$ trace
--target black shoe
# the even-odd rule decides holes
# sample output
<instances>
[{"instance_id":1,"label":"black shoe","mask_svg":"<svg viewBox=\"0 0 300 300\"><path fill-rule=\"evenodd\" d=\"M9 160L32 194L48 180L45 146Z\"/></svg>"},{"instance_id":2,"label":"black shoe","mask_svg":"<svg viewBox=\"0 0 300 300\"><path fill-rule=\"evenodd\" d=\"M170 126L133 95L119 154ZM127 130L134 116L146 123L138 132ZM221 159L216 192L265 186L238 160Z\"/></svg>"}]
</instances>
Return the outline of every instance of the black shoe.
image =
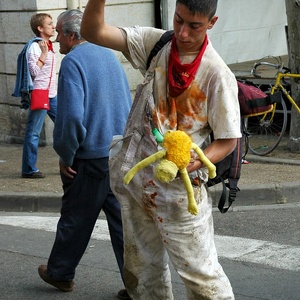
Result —
<instances>
[{"instance_id":1,"label":"black shoe","mask_svg":"<svg viewBox=\"0 0 300 300\"><path fill-rule=\"evenodd\" d=\"M64 292L70 292L73 290L74 284L73 280L69 281L59 281L55 280L48 276L47 271L47 266L45 265L40 265L38 268L38 273L41 278L42 279L47 283L55 287Z\"/></svg>"},{"instance_id":2,"label":"black shoe","mask_svg":"<svg viewBox=\"0 0 300 300\"><path fill-rule=\"evenodd\" d=\"M36 172L28 174L24 174L23 172L22 177L23 178L36 179L45 178L46 176L43 172L39 171Z\"/></svg>"},{"instance_id":3,"label":"black shoe","mask_svg":"<svg viewBox=\"0 0 300 300\"><path fill-rule=\"evenodd\" d=\"M119 291L117 296L119 299L132 300L132 299L128 294L126 289L123 289Z\"/></svg>"}]
</instances>

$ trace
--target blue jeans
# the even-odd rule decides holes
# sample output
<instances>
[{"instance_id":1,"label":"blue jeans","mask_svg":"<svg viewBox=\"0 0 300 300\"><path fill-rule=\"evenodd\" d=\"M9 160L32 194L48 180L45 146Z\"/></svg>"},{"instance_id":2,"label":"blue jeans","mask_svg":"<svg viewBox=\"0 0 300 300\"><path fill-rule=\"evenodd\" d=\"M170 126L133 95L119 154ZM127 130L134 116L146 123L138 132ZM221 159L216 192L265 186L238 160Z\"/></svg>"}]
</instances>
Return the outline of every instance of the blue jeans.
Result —
<instances>
[{"instance_id":1,"label":"blue jeans","mask_svg":"<svg viewBox=\"0 0 300 300\"><path fill-rule=\"evenodd\" d=\"M54 123L56 114L57 104L57 97L49 98L50 102L50 110L35 110L33 111L29 109L26 129L23 146L22 167L22 174L31 174L39 170L36 166L38 148L40 135L45 119L47 113Z\"/></svg>"},{"instance_id":2,"label":"blue jeans","mask_svg":"<svg viewBox=\"0 0 300 300\"><path fill-rule=\"evenodd\" d=\"M123 251L123 237L121 213L120 205L110 188L108 168L108 157L96 159L75 159L72 167L77 173L74 179L68 178L61 173L64 194L62 198L61 216L58 222L55 241L48 261L47 270L50 277L60 281L69 281L73 279L75 275L75 270L79 263L86 249L99 214L102 208L106 216L112 245L121 276L123 279Z\"/></svg>"}]
</instances>

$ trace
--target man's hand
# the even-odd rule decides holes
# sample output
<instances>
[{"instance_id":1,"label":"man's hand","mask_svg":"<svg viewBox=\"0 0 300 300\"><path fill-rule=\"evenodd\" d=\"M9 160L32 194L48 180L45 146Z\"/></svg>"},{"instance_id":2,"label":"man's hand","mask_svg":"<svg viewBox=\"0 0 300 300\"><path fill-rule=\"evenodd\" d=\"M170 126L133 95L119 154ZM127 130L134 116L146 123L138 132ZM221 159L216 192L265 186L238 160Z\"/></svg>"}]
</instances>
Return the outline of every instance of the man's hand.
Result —
<instances>
[{"instance_id":1,"label":"man's hand","mask_svg":"<svg viewBox=\"0 0 300 300\"><path fill-rule=\"evenodd\" d=\"M203 165L203 164L200 160L197 154L193 151L189 152L191 153L191 158L190 162L186 168L188 173L190 173L199 169L204 166Z\"/></svg>"},{"instance_id":2,"label":"man's hand","mask_svg":"<svg viewBox=\"0 0 300 300\"><path fill-rule=\"evenodd\" d=\"M60 172L63 174L67 177L71 179L73 179L77 173L77 172L70 167L65 165L62 161L59 162Z\"/></svg>"},{"instance_id":3,"label":"man's hand","mask_svg":"<svg viewBox=\"0 0 300 300\"><path fill-rule=\"evenodd\" d=\"M207 158L214 164L215 164L223 159L228 155L235 149L236 143L237 138L234 138L230 139L221 139L215 140L203 151ZM187 168L188 173L192 172L204 166L203 164L195 154L191 153L191 160Z\"/></svg>"}]
</instances>

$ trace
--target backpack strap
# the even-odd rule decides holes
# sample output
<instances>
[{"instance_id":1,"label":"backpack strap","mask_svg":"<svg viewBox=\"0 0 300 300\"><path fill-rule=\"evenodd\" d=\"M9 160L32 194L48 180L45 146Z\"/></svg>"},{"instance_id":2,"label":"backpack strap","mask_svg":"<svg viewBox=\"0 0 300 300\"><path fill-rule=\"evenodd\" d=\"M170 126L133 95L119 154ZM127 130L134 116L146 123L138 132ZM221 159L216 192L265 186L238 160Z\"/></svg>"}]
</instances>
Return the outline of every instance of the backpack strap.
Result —
<instances>
[{"instance_id":1,"label":"backpack strap","mask_svg":"<svg viewBox=\"0 0 300 300\"><path fill-rule=\"evenodd\" d=\"M237 138L237 144L234 150L230 155L232 156L231 161L231 163L228 176L228 183L225 183L224 179L220 176L222 178L220 178L222 182L223 188L222 194L219 201L218 208L219 209L221 213L223 213L227 212L230 207L234 201L235 201L237 192L241 190L237 186L241 174L242 154L242 138ZM230 189L229 190L228 197L228 207L224 208L226 201L227 196L226 193L226 188Z\"/></svg>"},{"instance_id":2,"label":"backpack strap","mask_svg":"<svg viewBox=\"0 0 300 300\"><path fill-rule=\"evenodd\" d=\"M235 148L232 153L227 156L222 160L216 164L217 170L217 177L208 180L207 185L209 187L222 182L222 192L219 201L218 206L219 212L223 213L227 212L230 207L235 200L237 195L237 192L241 190L238 187L238 182L241 174L242 158L242 138L237 138L237 143ZM214 139L212 132L210 136L212 142ZM229 206L224 207L227 201ZM227 193L227 188L229 190Z\"/></svg>"},{"instance_id":3,"label":"backpack strap","mask_svg":"<svg viewBox=\"0 0 300 300\"><path fill-rule=\"evenodd\" d=\"M241 190L238 187L230 189L229 187L228 198L227 197L227 190L228 186L225 182L223 178L221 178L222 186L222 193L220 199L219 198L218 208L221 213L224 213L228 211L232 204L235 200L237 195L237 192ZM228 206L226 207L224 207L226 202L226 198L228 202Z\"/></svg>"},{"instance_id":4,"label":"backpack strap","mask_svg":"<svg viewBox=\"0 0 300 300\"><path fill-rule=\"evenodd\" d=\"M155 45L151 51L149 56L147 60L147 69L148 69L152 60L156 55L163 47L166 43L167 43L172 39L174 34L174 30L170 30L165 32L164 32L161 37Z\"/></svg>"},{"instance_id":5,"label":"backpack strap","mask_svg":"<svg viewBox=\"0 0 300 300\"><path fill-rule=\"evenodd\" d=\"M249 108L250 109L254 109L260 107L265 106L276 103L280 103L282 98L281 92L276 92L273 94L271 94L264 98L261 98L253 99L249 101L247 101L247 105Z\"/></svg>"},{"instance_id":6,"label":"backpack strap","mask_svg":"<svg viewBox=\"0 0 300 300\"><path fill-rule=\"evenodd\" d=\"M241 190L236 186L236 188L230 188L228 184L226 183L225 182L223 178L221 178L222 186L223 188L221 196L219 200L218 208L221 213L226 213L227 211L235 200L237 192L238 192ZM226 202L226 199L228 204L227 207L224 207ZM228 197L227 194L227 188L229 188ZM237 181L236 179L236 184L237 184L238 179ZM230 182L230 179L229 180Z\"/></svg>"}]
</instances>

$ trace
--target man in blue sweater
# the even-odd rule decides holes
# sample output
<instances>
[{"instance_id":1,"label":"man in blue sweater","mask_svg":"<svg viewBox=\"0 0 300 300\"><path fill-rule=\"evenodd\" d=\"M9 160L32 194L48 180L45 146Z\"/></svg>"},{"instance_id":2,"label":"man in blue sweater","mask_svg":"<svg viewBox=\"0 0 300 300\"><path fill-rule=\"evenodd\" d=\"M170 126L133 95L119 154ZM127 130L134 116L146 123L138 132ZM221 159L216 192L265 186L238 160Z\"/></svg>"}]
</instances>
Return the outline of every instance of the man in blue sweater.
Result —
<instances>
[{"instance_id":1,"label":"man in blue sweater","mask_svg":"<svg viewBox=\"0 0 300 300\"><path fill-rule=\"evenodd\" d=\"M96 221L101 210L105 212L110 232L111 242L120 271L123 279L123 238L120 205L110 189L108 160L110 144L114 135L122 135L132 102L129 88L125 73L115 54L110 50L87 42L81 38L80 31L82 16L82 12L78 10L69 10L61 14L58 18L56 29L57 33L57 41L60 45L60 53L67 54L62 60L58 82L58 101L53 146L60 158L60 170L64 193L62 200L61 216L58 222L56 237L47 265L39 266L38 271L41 278L46 282L65 292L73 291L75 270L84 253L89 241ZM122 289L118 294L120 299L131 299L128 295L126 290Z\"/></svg>"}]
</instances>

